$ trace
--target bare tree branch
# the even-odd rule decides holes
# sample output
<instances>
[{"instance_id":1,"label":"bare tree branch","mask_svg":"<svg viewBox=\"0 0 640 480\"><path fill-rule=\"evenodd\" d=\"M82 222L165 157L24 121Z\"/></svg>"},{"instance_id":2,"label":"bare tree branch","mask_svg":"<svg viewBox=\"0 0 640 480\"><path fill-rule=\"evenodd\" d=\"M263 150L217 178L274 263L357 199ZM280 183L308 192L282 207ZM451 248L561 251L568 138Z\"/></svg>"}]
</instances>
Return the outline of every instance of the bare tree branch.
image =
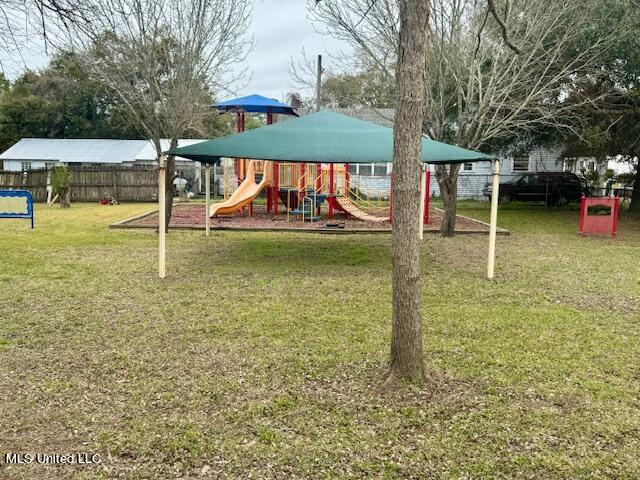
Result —
<instances>
[{"instance_id":1,"label":"bare tree branch","mask_svg":"<svg viewBox=\"0 0 640 480\"><path fill-rule=\"evenodd\" d=\"M89 76L114 91L128 110L133 122L153 144L159 157L168 146L162 144L161 139L168 138L172 149L186 132L199 130L209 111L212 98L220 91L228 88L237 76L231 68L246 57L251 42L237 32L245 32L250 22L251 0L84 0L92 3L87 28L73 30L67 41L75 48L76 57ZM169 156L168 165L166 209L169 219L172 205L171 179L174 159Z\"/></svg>"},{"instance_id":2,"label":"bare tree branch","mask_svg":"<svg viewBox=\"0 0 640 480\"><path fill-rule=\"evenodd\" d=\"M494 0L432 0L428 35L424 131L433 138L468 148L507 153L540 130L574 131L581 120L580 108L598 98L567 101L568 93L574 90L576 78L592 78L595 83L601 74L599 59L610 48L617 34L614 30L585 44L585 32L590 31L592 19L601 14L599 0L585 0L579 3L568 0L508 0L500 4ZM393 73L395 58L388 53L397 51L397 2L393 0L379 0L357 28L355 22L370 5L364 0L324 0L312 13L315 20L324 24L328 33L350 42L363 62L385 75ZM436 172L445 204L455 201L458 168L441 167Z\"/></svg>"},{"instance_id":3,"label":"bare tree branch","mask_svg":"<svg viewBox=\"0 0 640 480\"><path fill-rule=\"evenodd\" d=\"M502 32L502 37L505 43L514 53L519 54L521 50L517 47L510 41L509 36L507 29L507 26L497 11L495 5L494 0L487 0L488 10L496 21L500 27ZM505 1L507 5L506 9L508 9L508 0Z\"/></svg>"}]
</instances>

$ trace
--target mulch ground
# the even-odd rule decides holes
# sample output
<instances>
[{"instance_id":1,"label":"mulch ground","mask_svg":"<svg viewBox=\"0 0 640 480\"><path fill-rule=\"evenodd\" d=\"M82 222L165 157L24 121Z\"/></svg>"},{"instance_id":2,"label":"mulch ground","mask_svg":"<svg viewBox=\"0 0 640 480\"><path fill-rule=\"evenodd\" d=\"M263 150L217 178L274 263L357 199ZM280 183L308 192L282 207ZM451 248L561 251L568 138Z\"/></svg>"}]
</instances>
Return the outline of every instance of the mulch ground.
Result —
<instances>
[{"instance_id":1,"label":"mulch ground","mask_svg":"<svg viewBox=\"0 0 640 480\"><path fill-rule=\"evenodd\" d=\"M334 215L334 219L330 222L325 211L323 211L323 220L312 222L302 222L298 216L290 215L288 222L286 212L281 212L278 218L274 219L272 213L267 213L265 206L254 206L253 216L249 216L247 208L241 213L211 219L211 229L283 230L353 231L389 232L392 226L388 221L382 222L374 222L358 220L352 217L346 218L340 212ZM205 229L205 210L204 205L196 204L175 204L173 209L170 227ZM120 222L111 226L122 228L155 228L158 223L158 215L156 210L144 216ZM458 216L456 223L456 233L485 233L490 229L485 223L463 216ZM442 218L442 211L435 209L430 209L430 223L425 226L425 231L439 231ZM328 223L341 225L341 228L331 227Z\"/></svg>"}]
</instances>

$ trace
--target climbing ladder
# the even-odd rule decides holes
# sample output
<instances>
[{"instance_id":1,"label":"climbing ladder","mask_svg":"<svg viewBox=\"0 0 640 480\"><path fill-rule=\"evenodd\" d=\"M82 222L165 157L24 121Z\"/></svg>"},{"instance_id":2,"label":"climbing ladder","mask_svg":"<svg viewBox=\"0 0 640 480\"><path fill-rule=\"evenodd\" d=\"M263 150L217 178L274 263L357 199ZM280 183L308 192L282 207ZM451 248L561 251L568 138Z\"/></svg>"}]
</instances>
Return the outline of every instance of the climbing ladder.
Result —
<instances>
[{"instance_id":1,"label":"climbing ladder","mask_svg":"<svg viewBox=\"0 0 640 480\"><path fill-rule=\"evenodd\" d=\"M290 211L291 214L302 215L303 221L316 221L321 219L321 217L315 214L317 209L324 201L327 195L321 194L315 194L310 192L302 198L302 202L298 202L296 209Z\"/></svg>"}]
</instances>

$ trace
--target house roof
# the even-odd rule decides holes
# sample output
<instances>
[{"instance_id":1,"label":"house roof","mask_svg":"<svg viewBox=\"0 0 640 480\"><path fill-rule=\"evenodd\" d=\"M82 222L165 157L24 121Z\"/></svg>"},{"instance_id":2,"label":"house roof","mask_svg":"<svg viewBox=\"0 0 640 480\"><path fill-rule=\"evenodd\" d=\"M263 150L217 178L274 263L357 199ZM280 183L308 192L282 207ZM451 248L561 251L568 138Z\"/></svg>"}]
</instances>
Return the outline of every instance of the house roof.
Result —
<instances>
[{"instance_id":1,"label":"house roof","mask_svg":"<svg viewBox=\"0 0 640 480\"><path fill-rule=\"evenodd\" d=\"M393 129L382 126L330 111L325 110L310 115L203 142L196 145L174 149L169 153L207 163L217 162L221 157L240 158L294 162L329 163L388 163L393 161ZM444 164L492 160L488 155L439 142L422 137L422 161L426 163L440 163Z\"/></svg>"},{"instance_id":2,"label":"house roof","mask_svg":"<svg viewBox=\"0 0 640 480\"><path fill-rule=\"evenodd\" d=\"M135 160L142 161L156 161L157 155L155 148L152 142L148 141L144 141L144 145L142 149L137 153ZM181 139L177 142L179 147L184 147L189 146L206 141L206 139ZM161 139L161 144L162 152L170 148L170 141L167 139Z\"/></svg>"},{"instance_id":3,"label":"house roof","mask_svg":"<svg viewBox=\"0 0 640 480\"><path fill-rule=\"evenodd\" d=\"M58 161L68 163L111 163L115 164L127 162L142 161L156 161L155 147L152 142L147 140L90 139L59 139L37 138L23 138L0 155L0 160L37 161ZM193 139L181 139L178 146L187 146L205 140ZM163 150L169 148L169 140L164 139L160 142Z\"/></svg>"}]
</instances>

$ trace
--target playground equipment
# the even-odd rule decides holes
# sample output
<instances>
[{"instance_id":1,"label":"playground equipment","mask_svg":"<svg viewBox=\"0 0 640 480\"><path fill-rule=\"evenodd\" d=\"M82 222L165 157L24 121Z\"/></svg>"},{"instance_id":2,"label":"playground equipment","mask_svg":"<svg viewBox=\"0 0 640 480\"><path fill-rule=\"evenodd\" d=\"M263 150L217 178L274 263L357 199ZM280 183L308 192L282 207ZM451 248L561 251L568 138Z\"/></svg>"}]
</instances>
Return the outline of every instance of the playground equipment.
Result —
<instances>
[{"instance_id":1,"label":"playground equipment","mask_svg":"<svg viewBox=\"0 0 640 480\"><path fill-rule=\"evenodd\" d=\"M34 229L34 210L32 194L28 191L24 190L0 190L0 218L22 218L31 220L31 228Z\"/></svg>"},{"instance_id":2,"label":"playground equipment","mask_svg":"<svg viewBox=\"0 0 640 480\"><path fill-rule=\"evenodd\" d=\"M581 199L579 234L581 237L585 234L606 234L610 233L614 239L616 238L619 209L619 197L596 197L588 198L583 195ZM592 213L588 212L591 207Z\"/></svg>"},{"instance_id":3,"label":"playground equipment","mask_svg":"<svg viewBox=\"0 0 640 480\"><path fill-rule=\"evenodd\" d=\"M238 133L245 131L245 117L246 113L259 113L266 114L266 121L267 125L271 125L274 120L274 114L294 116L298 116L291 106L257 94L245 96L217 103L211 106L223 112L235 113L236 117L236 129ZM249 172L247 162L253 161L242 158L237 158L232 161L230 170L235 172L234 179L237 179L237 188L239 189L248 176ZM228 193L233 189L232 178L226 165L225 165L223 181L224 181L225 200L228 198ZM268 196L268 210L270 211L273 194L271 192ZM253 207L252 200L248 203L251 214ZM244 188L249 188L250 184L249 182ZM219 214L224 214L221 210Z\"/></svg>"},{"instance_id":4,"label":"playground equipment","mask_svg":"<svg viewBox=\"0 0 640 480\"><path fill-rule=\"evenodd\" d=\"M264 176L258 185L255 181L256 167L253 159L236 158L223 160L224 202L212 206L209 210L211 216L237 213L248 206L250 216L253 211L253 200L265 189L267 193L267 211L278 217L280 203L284 204L288 220L293 216L306 221L315 221L321 218L321 209L327 202L329 220L333 219L334 212L340 211L355 218L367 221L383 222L390 220L390 183L385 190L377 191L369 187L363 191L360 185L353 186L348 170L348 164L335 164L273 162L269 176ZM216 109L236 115L236 128L239 133L245 131L245 113L266 113L266 125L272 125L274 118L273 114L297 115L290 106L259 95L250 95L212 105ZM426 219L428 224L428 206Z\"/></svg>"},{"instance_id":5,"label":"playground equipment","mask_svg":"<svg viewBox=\"0 0 640 480\"><path fill-rule=\"evenodd\" d=\"M256 167L255 160L234 156L222 160L225 202L213 205L209 210L210 216L231 214L243 211L245 206L249 206L249 215L253 214L253 201L262 191L266 189L267 211L278 218L280 202L285 205L287 221L293 216L303 221L315 221L321 219L321 208L327 203L329 221L332 220L335 212L340 210L344 215L366 221L380 222L391 221L391 183L389 179L382 188L361 187L359 178L356 186L352 180L348 163L290 162L270 162L268 175L264 175L259 184L255 183ZM266 114L266 125L272 125L275 114L297 115L290 106L259 95L247 96L215 104L213 107L225 112L236 114L237 133L245 132L245 114L250 112ZM427 193L424 220L428 223L428 195Z\"/></svg>"},{"instance_id":6,"label":"playground equipment","mask_svg":"<svg viewBox=\"0 0 640 480\"><path fill-rule=\"evenodd\" d=\"M376 177L377 185L371 185L373 177L351 177L348 164L338 165L331 164L273 162L273 170L269 172L268 183L262 183L262 190L267 189L267 212L273 212L274 217L278 218L279 204L284 205L288 221L293 217L306 221L315 221L321 219L321 210L326 204L328 209L328 217L331 221L337 211L341 212L348 216L364 221L383 222L390 220L391 178L386 176ZM226 201L221 205L241 207L249 202L236 203L238 199L246 198L246 195L238 196L238 191L248 188L247 183L253 185L254 181L247 169L245 180L236 187L237 170L243 167L240 161L227 161L224 165L224 197L233 202ZM220 215L236 213L240 208L222 208L215 210L215 214ZM425 198L426 204L424 222L429 223L428 193Z\"/></svg>"},{"instance_id":7,"label":"playground equipment","mask_svg":"<svg viewBox=\"0 0 640 480\"><path fill-rule=\"evenodd\" d=\"M389 220L389 217L382 217L369 214L357 207L351 200L348 196L340 196L336 198L336 202L340 209L346 213L352 216L361 220L367 221L378 222L384 222Z\"/></svg>"},{"instance_id":8,"label":"playground equipment","mask_svg":"<svg viewBox=\"0 0 640 480\"><path fill-rule=\"evenodd\" d=\"M312 184L317 208L320 194L324 195L329 204L329 216L336 204L335 165L356 164L387 164L392 162L394 141L392 129L329 111L321 111L297 119L276 123L272 125L171 150L164 153L193 159L208 164L215 164L226 158L264 160L273 161L274 186L271 190L271 207L275 217L278 213L280 194L280 163L297 163L305 168L305 177L299 176L296 193L304 205L307 189L300 187ZM487 278L493 278L494 268L497 213L497 202L499 186L499 161L484 154L445 144L422 136L421 163L423 167L429 164L458 164L472 162L493 162L493 192L497 193L492 197ZM165 277L166 241L163 221L159 221L159 278ZM324 183L322 171L329 168L327 195L313 181ZM416 220L421 235L423 230L425 207L423 202ZM426 199L428 190L425 186L428 172L423 170L421 189ZM316 172L312 180L306 169L308 164L315 164ZM159 185L165 180L161 160L159 171ZM164 201L159 201L159 219L163 218Z\"/></svg>"},{"instance_id":9,"label":"playground equipment","mask_svg":"<svg viewBox=\"0 0 640 480\"><path fill-rule=\"evenodd\" d=\"M229 214L239 212L247 205L251 205L254 199L266 188L271 187L272 179L272 162L268 161L258 161L252 160L247 163L247 167L245 179L227 200L215 204L210 207L210 216ZM256 169L262 169L262 177L259 183L256 183Z\"/></svg>"},{"instance_id":10,"label":"playground equipment","mask_svg":"<svg viewBox=\"0 0 640 480\"><path fill-rule=\"evenodd\" d=\"M261 183L262 188L253 196L252 201L262 190L267 189L267 212L273 212L274 217L278 217L280 203L285 206L288 221L292 216L305 221L316 221L322 218L320 209L327 204L328 212L328 219L332 220L337 211L360 220L380 223L391 220L391 192L392 176L361 176L351 177L348 164L334 164L271 162L273 166L266 183ZM243 190L256 183L248 169L244 176L245 180L236 187L234 180L240 176L236 173L247 162L229 160L224 165L225 199L235 199L230 203L223 202L224 206L243 206L249 204L251 213L251 202L237 203L239 199L246 198L246 194L238 197L237 190ZM426 189L424 197L424 223L429 225L429 200L430 172L426 170ZM210 211L218 215L237 213L241 208L223 208Z\"/></svg>"}]
</instances>

